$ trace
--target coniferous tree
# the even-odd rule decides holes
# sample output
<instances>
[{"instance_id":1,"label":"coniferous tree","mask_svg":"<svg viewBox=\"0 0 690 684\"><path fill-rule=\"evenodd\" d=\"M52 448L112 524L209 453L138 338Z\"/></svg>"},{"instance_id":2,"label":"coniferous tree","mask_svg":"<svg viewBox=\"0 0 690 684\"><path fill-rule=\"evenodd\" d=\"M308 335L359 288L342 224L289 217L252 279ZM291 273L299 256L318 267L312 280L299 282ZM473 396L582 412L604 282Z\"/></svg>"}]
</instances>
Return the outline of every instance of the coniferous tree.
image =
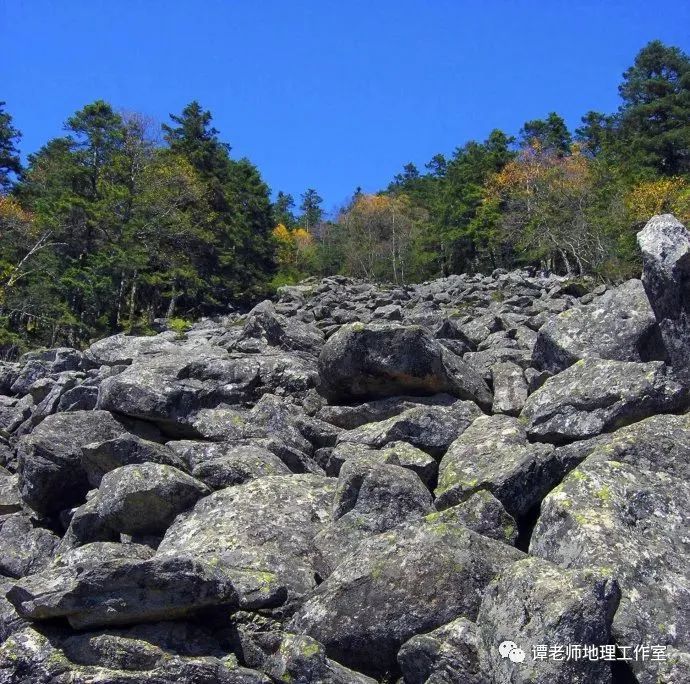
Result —
<instances>
[{"instance_id":1,"label":"coniferous tree","mask_svg":"<svg viewBox=\"0 0 690 684\"><path fill-rule=\"evenodd\" d=\"M13 183L13 177L21 175L22 167L17 144L21 136L20 132L13 126L12 117L4 110L5 102L0 101L0 191L6 191L10 189Z\"/></svg>"},{"instance_id":2,"label":"coniferous tree","mask_svg":"<svg viewBox=\"0 0 690 684\"><path fill-rule=\"evenodd\" d=\"M661 41L656 40L651 42L637 54L633 65L625 72L619 90L623 103L619 111L621 148L624 157L627 161L655 171L664 175L672 175L690 172L690 58L678 48L664 45Z\"/></svg>"}]
</instances>

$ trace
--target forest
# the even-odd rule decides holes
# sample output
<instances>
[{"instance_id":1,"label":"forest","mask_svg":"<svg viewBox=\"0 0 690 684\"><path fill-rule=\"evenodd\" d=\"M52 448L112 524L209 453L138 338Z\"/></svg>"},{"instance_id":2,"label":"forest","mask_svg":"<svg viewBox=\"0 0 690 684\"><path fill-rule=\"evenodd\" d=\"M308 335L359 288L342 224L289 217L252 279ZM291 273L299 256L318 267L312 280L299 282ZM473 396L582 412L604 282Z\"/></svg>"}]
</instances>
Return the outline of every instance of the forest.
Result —
<instances>
[{"instance_id":1,"label":"forest","mask_svg":"<svg viewBox=\"0 0 690 684\"><path fill-rule=\"evenodd\" d=\"M251 160L234 158L205 107L194 101L161 125L141 113L122 111L102 100L87 104L65 122L65 133L21 160L21 134L4 102L0 104L0 349L5 358L38 346L83 346L93 339L118 331L141 334L154 333L156 319L167 318L169 326L183 330L194 319L245 309L280 286L314 276L340 274L400 285L449 274L529 266L576 278L587 275L613 282L640 273L634 235L652 214L672 212L683 222L690 221L690 58L680 49L654 40L641 49L619 83L620 106L615 113L586 112L574 132L556 111L526 123L514 134L494 129L484 141L468 141L449 153L435 153L422 171L410 162L378 193L364 193L359 187L335 216L326 216L317 189L309 188L297 199L279 190L274 196Z\"/></svg>"}]
</instances>

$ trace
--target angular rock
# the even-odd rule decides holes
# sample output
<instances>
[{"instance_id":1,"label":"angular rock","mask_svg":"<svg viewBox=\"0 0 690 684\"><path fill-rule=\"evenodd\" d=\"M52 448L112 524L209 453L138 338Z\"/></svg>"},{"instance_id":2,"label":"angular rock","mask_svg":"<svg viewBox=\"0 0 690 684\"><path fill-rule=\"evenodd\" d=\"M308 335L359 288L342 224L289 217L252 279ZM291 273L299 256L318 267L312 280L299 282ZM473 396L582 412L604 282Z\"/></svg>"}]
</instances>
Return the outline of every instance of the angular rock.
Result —
<instances>
[{"instance_id":1,"label":"angular rock","mask_svg":"<svg viewBox=\"0 0 690 684\"><path fill-rule=\"evenodd\" d=\"M333 522L316 536L314 542L319 554L319 570L322 577L328 576L347 554L354 550L359 542L372 535L389 530L404 522L420 518L431 511L431 495L420 479L414 472L389 463L371 463L357 458L345 463L340 472L334 498L332 514Z\"/></svg>"},{"instance_id":2,"label":"angular rock","mask_svg":"<svg viewBox=\"0 0 690 684\"><path fill-rule=\"evenodd\" d=\"M39 630L28 628L17 632L0 647L0 680L5 684L23 684L29 681L39 684L49 684L67 682L71 684L90 684L94 682L106 682L110 684L135 684L144 681L154 684L176 684L180 682L193 682L201 684L269 684L270 680L264 675L256 671L238 667L233 659L216 655L197 653L195 647L201 641L197 638L190 648L185 648L183 640L166 638L165 626L151 625L124 630L112 630L69 637L55 630ZM188 637L195 634L188 628Z\"/></svg>"},{"instance_id":3,"label":"angular rock","mask_svg":"<svg viewBox=\"0 0 690 684\"><path fill-rule=\"evenodd\" d=\"M459 618L428 633L414 636L401 647L397 657L405 684L485 684L487 680L479 661L479 637L477 625L465 618Z\"/></svg>"},{"instance_id":4,"label":"angular rock","mask_svg":"<svg viewBox=\"0 0 690 684\"><path fill-rule=\"evenodd\" d=\"M109 561L86 568L71 566L52 568L19 580L6 595L21 617L39 620L65 616L73 628L80 629L111 625L123 625L184 617L206 606L218 605L237 606L238 596L231 577L214 565L186 556L171 558L153 558L149 560Z\"/></svg>"},{"instance_id":5,"label":"angular rock","mask_svg":"<svg viewBox=\"0 0 690 684\"><path fill-rule=\"evenodd\" d=\"M385 397L404 393L431 394L446 392L462 399L468 399L489 407L492 401L491 393L484 381L457 356L448 351L419 326L402 326L393 324L353 325L345 326L327 341L319 358L319 371L326 391L332 399Z\"/></svg>"},{"instance_id":6,"label":"angular rock","mask_svg":"<svg viewBox=\"0 0 690 684\"><path fill-rule=\"evenodd\" d=\"M350 430L369 423L381 421L397 415L408 409L415 408L420 405L443 406L449 406L459 400L447 394L439 394L428 397L407 396L389 397L351 405L340 406L336 405L327 405L322 407L316 415L322 420L344 429Z\"/></svg>"},{"instance_id":7,"label":"angular rock","mask_svg":"<svg viewBox=\"0 0 690 684\"><path fill-rule=\"evenodd\" d=\"M637 235L637 240L642 253L643 265L642 282L659 325L665 348L671 363L678 376L686 383L690 377L690 235L684 226L671 213L653 217Z\"/></svg>"},{"instance_id":8,"label":"angular rock","mask_svg":"<svg viewBox=\"0 0 690 684\"><path fill-rule=\"evenodd\" d=\"M259 580L279 584L287 593L285 599L297 598L312 590L317 584L313 562L315 554L313 538L329 521L335 482L331 479L315 475L266 476L247 483L218 491L199 501L190 513L177 519L168 530L158 549L157 555L162 558L174 558L181 553L187 553L226 569L244 569ZM241 601L249 600L257 590L253 585L245 589L238 586Z\"/></svg>"},{"instance_id":9,"label":"angular rock","mask_svg":"<svg viewBox=\"0 0 690 684\"><path fill-rule=\"evenodd\" d=\"M509 681L518 684L569 684L573 682L613 682L611 662L604 660L592 661L585 657L557 660L548 658L548 649L552 646L566 646L571 644L597 648L612 643L611 623L620 599L620 590L616 581L591 571L569 571L536 558L528 558L512 565L492 582L485 592L477 619L480 630L483 670L488 681ZM513 641L526 651L525 660L517 664L503 657L498 647L505 641ZM533 648L538 645L547 646L547 658L535 660Z\"/></svg>"},{"instance_id":10,"label":"angular rock","mask_svg":"<svg viewBox=\"0 0 690 684\"><path fill-rule=\"evenodd\" d=\"M664 359L665 355L655 316L642 284L639 280L629 280L615 289L609 290L591 304L572 308L550 319L540 328L532 358L534 365L539 369L558 373L582 358L597 358L640 362Z\"/></svg>"},{"instance_id":11,"label":"angular rock","mask_svg":"<svg viewBox=\"0 0 690 684\"><path fill-rule=\"evenodd\" d=\"M442 456L450 445L471 423L481 412L473 402L460 401L448 406L424 406L409 409L398 415L383 421L364 425L356 429L341 433L338 437L338 444L345 442L379 448L398 441L406 442L436 457Z\"/></svg>"},{"instance_id":12,"label":"angular rock","mask_svg":"<svg viewBox=\"0 0 690 684\"><path fill-rule=\"evenodd\" d=\"M271 475L288 475L292 472L277 456L267 449L257 446L237 446L227 445L223 455L203 461L194 467L192 471L193 476L213 489L221 489L226 487L244 483L254 479Z\"/></svg>"},{"instance_id":13,"label":"angular rock","mask_svg":"<svg viewBox=\"0 0 690 684\"><path fill-rule=\"evenodd\" d=\"M582 360L545 382L543 386L528 398L520 418L525 424L530 438L557 443L592 437L604 432L608 432L654 414L677 411L687 405L687 392L662 362L639 363L588 358Z\"/></svg>"},{"instance_id":14,"label":"angular rock","mask_svg":"<svg viewBox=\"0 0 690 684\"><path fill-rule=\"evenodd\" d=\"M296 684L310 684L315 681L324 684L376 684L375 680L348 669L327 657L323 645L306 635L299 635L287 634L283 639L277 652L271 657L266 666L266 671L270 674L274 681L286 681Z\"/></svg>"},{"instance_id":15,"label":"angular rock","mask_svg":"<svg viewBox=\"0 0 690 684\"><path fill-rule=\"evenodd\" d=\"M318 587L292 620L290 629L298 633L305 633L323 643L329 657L351 668L376 676L396 670L396 655L401 645L416 634L429 631L460 617L474 620L478 612L481 592L499 571L525 555L506 545L476 534L462 527L426 522L419 525L401 528L368 539Z\"/></svg>"},{"instance_id":16,"label":"angular rock","mask_svg":"<svg viewBox=\"0 0 690 684\"><path fill-rule=\"evenodd\" d=\"M435 505L440 510L460 503L474 492L485 489L491 492L512 516L521 517L542 500L544 495L559 482L563 475L561 464L552 445L528 442L525 429L516 418L499 415L478 417L451 446L443 458L439 467L439 480L436 492L437 499Z\"/></svg>"},{"instance_id":17,"label":"angular rock","mask_svg":"<svg viewBox=\"0 0 690 684\"><path fill-rule=\"evenodd\" d=\"M491 367L494 395L494 400L492 408L492 413L500 413L517 416L523 408L528 395L528 388L522 368L511 362L496 363Z\"/></svg>"},{"instance_id":18,"label":"angular rock","mask_svg":"<svg viewBox=\"0 0 690 684\"><path fill-rule=\"evenodd\" d=\"M49 415L31 434L20 439L17 447L19 483L22 500L39 514L50 514L82 503L89 488L87 476L81 464L81 447L96 440L103 441L115 438L128 430L107 411L76 411Z\"/></svg>"},{"instance_id":19,"label":"angular rock","mask_svg":"<svg viewBox=\"0 0 690 684\"><path fill-rule=\"evenodd\" d=\"M172 466L181 470L186 470L186 464L167 447L131 434L124 434L115 438L101 442L93 442L82 447L82 465L86 473L90 486L95 487L99 486L104 475L122 466L135 464L154 463Z\"/></svg>"},{"instance_id":20,"label":"angular rock","mask_svg":"<svg viewBox=\"0 0 690 684\"><path fill-rule=\"evenodd\" d=\"M2 472L5 468L0 468L0 516L2 516L20 511L22 507L20 495L19 494L18 475L11 475L8 471Z\"/></svg>"},{"instance_id":21,"label":"angular rock","mask_svg":"<svg viewBox=\"0 0 690 684\"><path fill-rule=\"evenodd\" d=\"M530 545L530 553L571 569L600 569L618 580L623 595L613 623L613 634L618 644L664 644L690 653L690 619L687 608L690 597L690 575L687 562L690 547L686 532L690 524L690 439L688 435L690 416L657 416L622 429L611 435L608 443L597 448L544 499ZM660 663L648 659L631 662L638 681L644 684L656 682Z\"/></svg>"},{"instance_id":22,"label":"angular rock","mask_svg":"<svg viewBox=\"0 0 690 684\"><path fill-rule=\"evenodd\" d=\"M50 531L33 525L30 518L22 512L0 517L0 575L17 578L40 571L51 562L55 550L59 542L59 538Z\"/></svg>"},{"instance_id":23,"label":"angular rock","mask_svg":"<svg viewBox=\"0 0 690 684\"><path fill-rule=\"evenodd\" d=\"M426 519L433 522L465 527L477 533L514 546L518 536L518 527L516 521L505 509L499 500L487 490L482 489L470 495L462 502L456 505L428 515Z\"/></svg>"},{"instance_id":24,"label":"angular rock","mask_svg":"<svg viewBox=\"0 0 690 684\"><path fill-rule=\"evenodd\" d=\"M108 532L114 533L118 539L120 534L133 535L162 535L178 514L193 506L199 499L211 493L210 489L200 481L171 466L154 463L143 463L120 467L106 474L102 479L97 494L75 512L68 533L78 543L102 540L106 541L112 537Z\"/></svg>"}]
</instances>

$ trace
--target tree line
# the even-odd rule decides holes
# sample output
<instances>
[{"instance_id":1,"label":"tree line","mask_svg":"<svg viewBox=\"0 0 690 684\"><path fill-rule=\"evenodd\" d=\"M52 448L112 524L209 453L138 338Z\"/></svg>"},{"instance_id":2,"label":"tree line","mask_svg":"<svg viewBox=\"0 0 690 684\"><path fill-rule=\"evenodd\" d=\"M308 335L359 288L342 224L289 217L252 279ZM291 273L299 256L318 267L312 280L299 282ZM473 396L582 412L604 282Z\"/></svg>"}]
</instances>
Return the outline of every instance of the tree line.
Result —
<instances>
[{"instance_id":1,"label":"tree line","mask_svg":"<svg viewBox=\"0 0 690 684\"><path fill-rule=\"evenodd\" d=\"M191 319L249 305L281 285L305 278L339 273L400 284L453 273L532 265L575 277L586 274L616 280L639 271L634 233L654 213L671 211L687 222L690 218L690 58L679 49L654 40L641 50L619 84L621 104L616 113L587 112L574 132L556 112L525 123L516 136L494 129L484 141L469 141L449 155L435 154L422 171L410 162L380 193L356 192L337 215L326 220L318 191L310 188L301 195L299 208L292 196L279 191L273 199L257 168L248 159L234 159L212 124L211 114L194 101L160 127L141 114L116 112L106 101L92 102L66 121L65 135L51 140L21 165L18 145L21 136L0 102L0 346L6 354L37 345L79 344L114 331L147 333L161 316L183 329Z\"/></svg>"}]
</instances>

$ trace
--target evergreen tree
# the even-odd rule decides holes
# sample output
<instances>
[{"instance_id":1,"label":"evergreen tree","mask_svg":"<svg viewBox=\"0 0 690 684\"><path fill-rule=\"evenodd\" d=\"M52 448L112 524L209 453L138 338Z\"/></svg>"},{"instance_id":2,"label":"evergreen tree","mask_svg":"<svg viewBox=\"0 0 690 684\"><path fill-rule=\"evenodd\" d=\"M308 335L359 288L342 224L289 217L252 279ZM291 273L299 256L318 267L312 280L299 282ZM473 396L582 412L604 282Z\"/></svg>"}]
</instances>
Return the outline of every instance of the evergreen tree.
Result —
<instances>
[{"instance_id":1,"label":"evergreen tree","mask_svg":"<svg viewBox=\"0 0 690 684\"><path fill-rule=\"evenodd\" d=\"M323 217L323 210L321 206L323 199L320 197L315 189L311 188L301 195L302 201L300 207L302 214L300 218L300 223L306 230L312 230L316 225L320 223Z\"/></svg>"},{"instance_id":2,"label":"evergreen tree","mask_svg":"<svg viewBox=\"0 0 690 684\"><path fill-rule=\"evenodd\" d=\"M523 147L528 146L536 141L544 150L563 156L569 153L572 140L571 135L563 118L554 112L550 112L546 119L538 119L525 122L520 132L521 143Z\"/></svg>"},{"instance_id":3,"label":"evergreen tree","mask_svg":"<svg viewBox=\"0 0 690 684\"><path fill-rule=\"evenodd\" d=\"M273 221L275 225L281 224L290 229L294 228L298 223L294 214L295 201L292 195L279 191L273 204Z\"/></svg>"},{"instance_id":4,"label":"evergreen tree","mask_svg":"<svg viewBox=\"0 0 690 684\"><path fill-rule=\"evenodd\" d=\"M9 190L13 183L13 176L20 176L22 169L17 143L21 137L20 132L13 126L12 117L4 110L5 102L0 101L0 192Z\"/></svg>"},{"instance_id":5,"label":"evergreen tree","mask_svg":"<svg viewBox=\"0 0 690 684\"><path fill-rule=\"evenodd\" d=\"M653 170L664 175L672 175L690 172L690 58L678 48L664 45L661 41L656 40L651 42L638 53L633 64L624 74L619 90L623 103L619 112L622 151L628 162Z\"/></svg>"}]
</instances>

